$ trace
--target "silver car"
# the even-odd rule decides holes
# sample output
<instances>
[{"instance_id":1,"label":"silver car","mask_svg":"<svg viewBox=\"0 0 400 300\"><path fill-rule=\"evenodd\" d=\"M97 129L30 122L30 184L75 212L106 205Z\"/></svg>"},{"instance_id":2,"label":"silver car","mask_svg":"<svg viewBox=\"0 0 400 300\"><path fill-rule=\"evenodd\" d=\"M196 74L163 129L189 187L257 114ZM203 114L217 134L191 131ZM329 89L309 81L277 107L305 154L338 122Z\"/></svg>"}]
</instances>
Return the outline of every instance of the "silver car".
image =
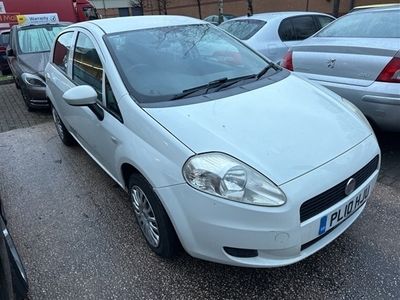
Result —
<instances>
[{"instance_id":1,"label":"silver car","mask_svg":"<svg viewBox=\"0 0 400 300\"><path fill-rule=\"evenodd\" d=\"M283 62L283 66L305 76L315 82L319 83L352 102L359 107L372 123L382 130L395 131L400 131L400 6L395 7L363 10L346 15L334 22L312 37L293 47L292 51L288 52Z\"/></svg>"},{"instance_id":2,"label":"silver car","mask_svg":"<svg viewBox=\"0 0 400 300\"><path fill-rule=\"evenodd\" d=\"M282 58L292 46L309 37L334 20L336 19L329 15L319 13L307 12L273 12L269 13L256 14L249 17L246 16L227 21L221 24L220 27L244 42L270 59L275 62L279 62Z\"/></svg>"}]
</instances>

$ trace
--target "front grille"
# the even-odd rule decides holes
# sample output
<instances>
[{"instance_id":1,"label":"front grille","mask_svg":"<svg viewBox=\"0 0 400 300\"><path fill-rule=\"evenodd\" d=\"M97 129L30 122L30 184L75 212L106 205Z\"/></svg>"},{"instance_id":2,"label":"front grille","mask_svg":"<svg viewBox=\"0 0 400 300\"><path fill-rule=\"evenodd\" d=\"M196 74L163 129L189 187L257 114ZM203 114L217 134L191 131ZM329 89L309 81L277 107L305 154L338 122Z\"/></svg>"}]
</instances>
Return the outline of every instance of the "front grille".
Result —
<instances>
[{"instance_id":1,"label":"front grille","mask_svg":"<svg viewBox=\"0 0 400 300\"><path fill-rule=\"evenodd\" d=\"M339 202L346 197L345 190L347 183L350 178L354 178L356 181L356 189L366 181L374 172L378 167L379 160L379 156L374 157L368 164L356 173L340 183L326 191L307 201L302 204L300 210L300 218L301 222L305 221L314 216L327 209L335 204Z\"/></svg>"}]
</instances>

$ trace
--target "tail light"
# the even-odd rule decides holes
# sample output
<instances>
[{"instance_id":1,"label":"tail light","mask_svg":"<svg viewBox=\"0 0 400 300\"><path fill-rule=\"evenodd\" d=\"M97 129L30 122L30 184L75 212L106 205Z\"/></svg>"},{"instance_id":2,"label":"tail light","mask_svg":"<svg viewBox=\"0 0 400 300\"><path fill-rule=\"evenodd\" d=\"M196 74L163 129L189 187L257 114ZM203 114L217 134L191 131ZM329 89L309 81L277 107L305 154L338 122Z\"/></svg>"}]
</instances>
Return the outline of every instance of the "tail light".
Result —
<instances>
[{"instance_id":1,"label":"tail light","mask_svg":"<svg viewBox=\"0 0 400 300\"><path fill-rule=\"evenodd\" d=\"M6 52L6 48L1 46L0 47L0 51L1 53L5 53Z\"/></svg>"},{"instance_id":2,"label":"tail light","mask_svg":"<svg viewBox=\"0 0 400 300\"><path fill-rule=\"evenodd\" d=\"M395 56L386 66L379 75L376 80L376 81L387 82L396 83L400 83L400 60L399 51Z\"/></svg>"},{"instance_id":3,"label":"tail light","mask_svg":"<svg viewBox=\"0 0 400 300\"><path fill-rule=\"evenodd\" d=\"M291 71L293 71L294 70L293 65L293 52L290 50L289 50L284 57L282 61L282 62L281 66Z\"/></svg>"}]
</instances>

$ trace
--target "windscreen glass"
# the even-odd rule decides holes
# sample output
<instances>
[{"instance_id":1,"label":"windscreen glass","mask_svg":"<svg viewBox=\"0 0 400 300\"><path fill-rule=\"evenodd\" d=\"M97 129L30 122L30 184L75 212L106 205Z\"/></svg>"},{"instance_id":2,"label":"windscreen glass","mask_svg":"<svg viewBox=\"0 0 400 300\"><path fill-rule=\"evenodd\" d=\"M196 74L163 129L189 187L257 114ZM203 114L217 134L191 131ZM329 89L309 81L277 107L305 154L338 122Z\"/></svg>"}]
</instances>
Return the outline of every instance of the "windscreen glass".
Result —
<instances>
[{"instance_id":1,"label":"windscreen glass","mask_svg":"<svg viewBox=\"0 0 400 300\"><path fill-rule=\"evenodd\" d=\"M5 46L9 44L9 33L7 32L8 33L4 33L0 34L0 45L1 45Z\"/></svg>"},{"instance_id":2,"label":"windscreen glass","mask_svg":"<svg viewBox=\"0 0 400 300\"><path fill-rule=\"evenodd\" d=\"M207 84L213 81L223 78L229 79L258 73L268 65L267 61L219 29L206 24L191 25L156 28L111 34L105 37L106 42L127 87L139 102L156 102L173 100L176 95L192 88Z\"/></svg>"},{"instance_id":3,"label":"windscreen glass","mask_svg":"<svg viewBox=\"0 0 400 300\"><path fill-rule=\"evenodd\" d=\"M18 38L18 47L21 53L23 54L39 52L43 52L50 51L51 48L56 36L66 27L63 26L45 26L41 27L33 27L23 28L19 30L17 34Z\"/></svg>"},{"instance_id":4,"label":"windscreen glass","mask_svg":"<svg viewBox=\"0 0 400 300\"><path fill-rule=\"evenodd\" d=\"M247 20L239 20L231 21L221 24L220 27L221 28L225 30L239 39L244 40L250 39L253 36L267 23L265 21L250 19Z\"/></svg>"},{"instance_id":5,"label":"windscreen glass","mask_svg":"<svg viewBox=\"0 0 400 300\"><path fill-rule=\"evenodd\" d=\"M400 10L390 10L392 11L369 12L351 13L335 21L318 33L317 36L322 37L349 37L372 38L400 38Z\"/></svg>"}]
</instances>

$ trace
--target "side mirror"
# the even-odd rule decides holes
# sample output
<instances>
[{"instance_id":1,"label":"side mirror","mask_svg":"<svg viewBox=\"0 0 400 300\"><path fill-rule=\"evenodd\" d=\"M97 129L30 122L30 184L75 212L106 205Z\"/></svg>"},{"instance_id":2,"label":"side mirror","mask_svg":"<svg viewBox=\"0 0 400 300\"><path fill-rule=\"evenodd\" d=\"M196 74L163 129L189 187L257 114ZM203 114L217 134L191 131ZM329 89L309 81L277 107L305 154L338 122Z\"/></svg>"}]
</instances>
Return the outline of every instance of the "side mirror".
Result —
<instances>
[{"instance_id":1,"label":"side mirror","mask_svg":"<svg viewBox=\"0 0 400 300\"><path fill-rule=\"evenodd\" d=\"M63 94L63 98L69 105L76 106L89 106L97 103L97 94L96 92L91 86L87 85L83 85L81 86L77 86L70 89Z\"/></svg>"},{"instance_id":2,"label":"side mirror","mask_svg":"<svg viewBox=\"0 0 400 300\"><path fill-rule=\"evenodd\" d=\"M6 50L6 54L8 57L12 57L16 55L15 54L12 48L7 48Z\"/></svg>"}]
</instances>

